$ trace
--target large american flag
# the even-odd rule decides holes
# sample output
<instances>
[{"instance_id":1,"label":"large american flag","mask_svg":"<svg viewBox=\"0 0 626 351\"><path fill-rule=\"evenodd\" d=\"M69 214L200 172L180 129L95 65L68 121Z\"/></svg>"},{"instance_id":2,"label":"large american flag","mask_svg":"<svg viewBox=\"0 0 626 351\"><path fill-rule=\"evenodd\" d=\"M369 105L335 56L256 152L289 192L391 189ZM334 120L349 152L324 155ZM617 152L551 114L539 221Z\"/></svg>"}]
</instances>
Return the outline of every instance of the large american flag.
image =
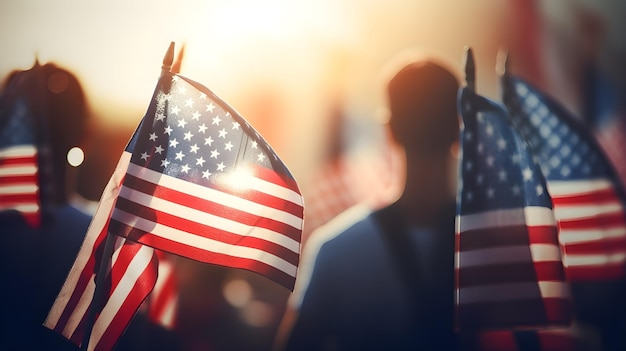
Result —
<instances>
[{"instance_id":1,"label":"large american flag","mask_svg":"<svg viewBox=\"0 0 626 351\"><path fill-rule=\"evenodd\" d=\"M527 83L520 79L506 75L503 79L503 98L512 115L514 122L527 138L540 159L540 163L548 184L548 189L553 199L555 215L559 225L559 239L563 252L563 260L567 276L570 281L606 281L626 278L626 220L623 195L621 184L608 160L589 132L572 117L562 106Z\"/></svg>"},{"instance_id":2,"label":"large american flag","mask_svg":"<svg viewBox=\"0 0 626 351\"><path fill-rule=\"evenodd\" d=\"M5 88L0 97L0 211L15 210L21 213L27 222L33 226L40 226L41 220L38 154L38 129L41 122L42 116L37 116L32 98L39 90L34 90L37 86L38 81L35 72L37 65L33 69L18 73Z\"/></svg>"},{"instance_id":3,"label":"large american flag","mask_svg":"<svg viewBox=\"0 0 626 351\"><path fill-rule=\"evenodd\" d=\"M565 280L557 238L557 230L550 197L538 165L528 151L525 143L511 126L504 107L465 88L459 96L459 105L464 125L461 135L460 187L457 199L458 207L456 223L457 309L457 322L460 330L524 327L566 324L570 321L569 304L569 290Z\"/></svg>"},{"instance_id":4,"label":"large american flag","mask_svg":"<svg viewBox=\"0 0 626 351\"><path fill-rule=\"evenodd\" d=\"M199 261L234 268L243 268L266 276L288 288L293 289L298 262L303 221L303 201L294 178L273 150L245 119L207 88L182 76L167 72L162 75L153 100L144 119L111 219L110 230L116 234L149 246Z\"/></svg>"}]
</instances>

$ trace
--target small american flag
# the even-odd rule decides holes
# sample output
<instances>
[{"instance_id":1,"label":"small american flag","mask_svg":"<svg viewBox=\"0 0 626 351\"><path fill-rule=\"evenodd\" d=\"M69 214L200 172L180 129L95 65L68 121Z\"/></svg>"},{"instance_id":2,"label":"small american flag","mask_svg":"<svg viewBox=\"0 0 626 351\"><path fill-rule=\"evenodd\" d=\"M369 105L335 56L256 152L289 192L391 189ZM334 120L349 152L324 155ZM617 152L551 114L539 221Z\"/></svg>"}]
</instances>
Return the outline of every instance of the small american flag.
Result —
<instances>
[{"instance_id":1,"label":"small american flag","mask_svg":"<svg viewBox=\"0 0 626 351\"><path fill-rule=\"evenodd\" d=\"M16 74L0 96L0 211L13 210L20 212L28 223L35 227L41 226L41 219L39 178L37 129L41 120L34 109L32 95L38 91L33 89L37 87L37 81L35 73L36 65L33 69Z\"/></svg>"},{"instance_id":2,"label":"small american flag","mask_svg":"<svg viewBox=\"0 0 626 351\"><path fill-rule=\"evenodd\" d=\"M569 290L565 280L557 238L557 230L551 202L542 173L527 149L526 144L512 127L504 107L465 88L459 98L459 105L464 125L461 136L461 184L457 200L458 206L456 223L457 307L458 326L460 330L491 328L510 328L566 324L570 321L569 304Z\"/></svg>"},{"instance_id":3,"label":"small american flag","mask_svg":"<svg viewBox=\"0 0 626 351\"><path fill-rule=\"evenodd\" d=\"M589 133L563 108L555 101L520 79L505 75L503 98L512 115L512 119L529 141L539 158L541 166L547 180L548 189L553 199L555 215L559 226L559 239L563 252L563 261L568 279L573 282L580 281L604 281L620 279L626 277L626 220L622 188L609 161Z\"/></svg>"},{"instance_id":4,"label":"small american flag","mask_svg":"<svg viewBox=\"0 0 626 351\"><path fill-rule=\"evenodd\" d=\"M299 257L303 220L303 201L295 181L286 167L267 143L242 116L204 86L181 76L168 72L163 74L140 130L140 134L132 148L132 156L111 219L110 230L118 235L152 247L199 261L234 268L242 268L264 275L288 288L293 289Z\"/></svg>"},{"instance_id":5,"label":"small american flag","mask_svg":"<svg viewBox=\"0 0 626 351\"><path fill-rule=\"evenodd\" d=\"M159 262L158 271L158 277L154 288L146 302L147 314L151 321L164 327L171 330L175 329L177 325L177 318L179 298L179 289L175 261L166 253L159 250L155 250Z\"/></svg>"}]
</instances>

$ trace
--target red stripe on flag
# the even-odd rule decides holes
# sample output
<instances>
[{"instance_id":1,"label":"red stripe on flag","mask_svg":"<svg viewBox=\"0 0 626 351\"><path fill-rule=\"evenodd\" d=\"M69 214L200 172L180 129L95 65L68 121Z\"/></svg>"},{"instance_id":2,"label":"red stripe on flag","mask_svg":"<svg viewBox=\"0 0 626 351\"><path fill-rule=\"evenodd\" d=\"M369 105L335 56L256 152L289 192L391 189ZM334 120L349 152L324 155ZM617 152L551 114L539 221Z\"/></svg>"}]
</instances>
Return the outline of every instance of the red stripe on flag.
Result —
<instances>
[{"instance_id":1,"label":"red stripe on flag","mask_svg":"<svg viewBox=\"0 0 626 351\"><path fill-rule=\"evenodd\" d=\"M622 279L626 274L626 267L624 267L624 262L615 262L596 266L586 266L566 267L566 273L568 280L573 282L596 281L609 281Z\"/></svg>"},{"instance_id":2,"label":"red stripe on flag","mask_svg":"<svg viewBox=\"0 0 626 351\"><path fill-rule=\"evenodd\" d=\"M38 192L31 193L7 194L2 194L2 201L0 204L0 209L5 209L16 208L16 206L25 205L31 205L33 204L38 206Z\"/></svg>"},{"instance_id":3,"label":"red stripe on flag","mask_svg":"<svg viewBox=\"0 0 626 351\"><path fill-rule=\"evenodd\" d=\"M0 176L0 185L12 185L25 183L37 185L38 177L36 173L33 174L17 175L8 175Z\"/></svg>"},{"instance_id":4,"label":"red stripe on flag","mask_svg":"<svg viewBox=\"0 0 626 351\"><path fill-rule=\"evenodd\" d=\"M614 238L603 238L599 240L577 243L571 243L564 246L564 252L568 255L579 255L592 254L605 255L609 256L613 254L626 254L626 237L616 237Z\"/></svg>"},{"instance_id":5,"label":"red stripe on flag","mask_svg":"<svg viewBox=\"0 0 626 351\"><path fill-rule=\"evenodd\" d=\"M560 228L565 230L572 229L592 229L605 230L614 227L622 227L626 226L626 222L624 216L620 212L616 213L610 213L593 216L574 218L561 219L558 223Z\"/></svg>"},{"instance_id":6,"label":"red stripe on flag","mask_svg":"<svg viewBox=\"0 0 626 351\"><path fill-rule=\"evenodd\" d=\"M576 205L589 204L595 204L599 205L605 203L616 202L620 202L619 197L615 193L613 189L601 189L603 190L594 191L586 193L582 193L560 194L556 196L553 196L553 202L554 206Z\"/></svg>"}]
</instances>

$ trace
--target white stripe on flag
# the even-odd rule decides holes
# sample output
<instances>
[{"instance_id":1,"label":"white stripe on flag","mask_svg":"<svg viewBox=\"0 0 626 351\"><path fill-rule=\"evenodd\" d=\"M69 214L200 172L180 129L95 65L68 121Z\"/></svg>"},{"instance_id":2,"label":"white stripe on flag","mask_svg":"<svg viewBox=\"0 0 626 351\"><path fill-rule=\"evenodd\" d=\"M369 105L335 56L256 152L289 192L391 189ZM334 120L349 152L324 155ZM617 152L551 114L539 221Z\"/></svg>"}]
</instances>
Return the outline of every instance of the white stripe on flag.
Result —
<instances>
[{"instance_id":1,"label":"white stripe on flag","mask_svg":"<svg viewBox=\"0 0 626 351\"><path fill-rule=\"evenodd\" d=\"M556 226L556 221L552 209L538 206L529 206L522 209L518 208L514 209L501 209L466 215L457 216L456 222L457 224L457 233L462 233L470 230L502 227L523 225L531 227L534 226Z\"/></svg>"},{"instance_id":2,"label":"white stripe on flag","mask_svg":"<svg viewBox=\"0 0 626 351\"><path fill-rule=\"evenodd\" d=\"M620 203L616 201L616 202L609 204L592 204L586 205L576 204L572 205L560 204L555 206L554 213L555 217L560 221L575 219L582 219L598 217L598 216L610 214L623 214L624 209Z\"/></svg>"},{"instance_id":3,"label":"white stripe on flag","mask_svg":"<svg viewBox=\"0 0 626 351\"><path fill-rule=\"evenodd\" d=\"M0 165L0 176L7 176L30 175L34 175L37 171L37 167L33 165L34 166L26 165Z\"/></svg>"},{"instance_id":4,"label":"white stripe on flag","mask_svg":"<svg viewBox=\"0 0 626 351\"><path fill-rule=\"evenodd\" d=\"M559 234L559 242L564 245L576 244L578 243L593 242L608 239L622 238L626 237L626 228L621 225L617 225L613 228L608 228L604 230L600 229L560 229Z\"/></svg>"},{"instance_id":5,"label":"white stripe on flag","mask_svg":"<svg viewBox=\"0 0 626 351\"><path fill-rule=\"evenodd\" d=\"M462 267L470 267L485 266L512 263L543 262L561 261L560 250L558 246L549 244L531 244L530 247L526 245L481 249L468 251L460 251L459 261Z\"/></svg>"},{"instance_id":6,"label":"white stripe on flag","mask_svg":"<svg viewBox=\"0 0 626 351\"><path fill-rule=\"evenodd\" d=\"M620 263L626 261L626 254L622 250L621 252L610 254L612 253L592 254L570 254L566 255L563 259L564 266L567 268L580 266L583 267L600 266L613 264Z\"/></svg>"},{"instance_id":7,"label":"white stripe on flag","mask_svg":"<svg viewBox=\"0 0 626 351\"><path fill-rule=\"evenodd\" d=\"M0 158L16 158L34 156L36 155L37 151L36 147L33 145L19 145L5 148L0 150Z\"/></svg>"},{"instance_id":8,"label":"white stripe on flag","mask_svg":"<svg viewBox=\"0 0 626 351\"><path fill-rule=\"evenodd\" d=\"M35 194L38 190L38 186L33 184L27 183L23 183L25 184L0 185L0 194L24 194L28 193Z\"/></svg>"}]
</instances>

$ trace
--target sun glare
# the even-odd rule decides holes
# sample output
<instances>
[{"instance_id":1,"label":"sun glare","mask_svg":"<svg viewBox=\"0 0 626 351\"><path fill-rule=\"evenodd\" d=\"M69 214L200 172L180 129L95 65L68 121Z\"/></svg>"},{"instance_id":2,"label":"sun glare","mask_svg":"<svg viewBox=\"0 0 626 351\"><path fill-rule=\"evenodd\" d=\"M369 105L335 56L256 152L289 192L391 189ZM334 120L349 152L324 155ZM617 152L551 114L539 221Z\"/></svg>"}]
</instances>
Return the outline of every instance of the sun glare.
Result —
<instances>
[{"instance_id":1,"label":"sun glare","mask_svg":"<svg viewBox=\"0 0 626 351\"><path fill-rule=\"evenodd\" d=\"M242 192L246 191L250 188L250 184L254 177L253 173L249 168L241 167L230 173L225 174L221 177L220 181L223 185L236 192Z\"/></svg>"}]
</instances>

